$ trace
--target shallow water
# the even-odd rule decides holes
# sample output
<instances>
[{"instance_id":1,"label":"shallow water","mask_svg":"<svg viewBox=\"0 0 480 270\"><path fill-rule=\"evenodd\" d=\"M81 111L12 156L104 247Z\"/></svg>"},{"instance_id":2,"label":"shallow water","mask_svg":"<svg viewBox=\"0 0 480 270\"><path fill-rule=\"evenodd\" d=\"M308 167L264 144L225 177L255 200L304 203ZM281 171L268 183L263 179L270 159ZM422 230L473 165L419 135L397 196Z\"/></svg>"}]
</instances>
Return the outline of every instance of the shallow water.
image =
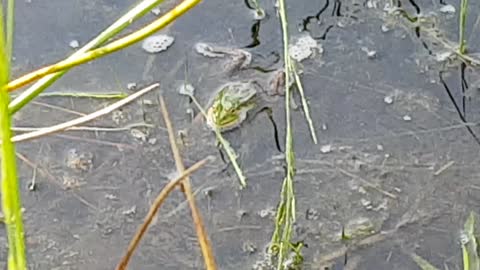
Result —
<instances>
[{"instance_id":1,"label":"shallow water","mask_svg":"<svg viewBox=\"0 0 480 270\"><path fill-rule=\"evenodd\" d=\"M477 90L471 89L471 98L462 98L461 78L473 89L479 73L468 66L463 75L458 64L438 63L433 55L446 49L432 41L423 24L418 30L401 19L387 16L383 10L386 1L358 1L322 0L315 3L305 0L288 3L291 38L308 33L322 45L325 52L303 62L303 81L319 140L318 146L313 144L301 109L293 112L297 166L297 221L294 238L306 244L304 269L417 269L409 254L414 252L440 268L461 269L459 234L468 213L477 209L476 200L479 196L477 126L466 129L464 121L476 123L479 116ZM218 158L191 178L220 269L251 269L270 240L274 222L268 212L276 207L283 178L283 170L268 116L260 114L226 135L240 155L239 159L249 179L249 188L240 192L233 168L226 168L215 146L214 136L201 124L192 122L186 111L191 105L188 99L177 94L176 89L185 79L185 62L188 66L187 80L195 86L198 99L204 105L219 85L231 80L265 79L267 75L254 70L241 71L232 75L222 72L222 60L206 58L195 53L192 46L199 41L234 47L253 45L252 29L258 29L258 45L248 48L258 65L268 65L282 50L281 33L272 3L262 2L269 16L258 25L242 1L231 2L207 0L162 32L176 37L173 46L156 56L143 52L140 44L71 71L47 91L125 91L128 83L146 84L159 80L177 131L185 129L187 136L181 151L189 166L210 153ZM157 101L157 92L111 116L95 121L89 125L120 126L146 121L156 128L139 128L147 137L146 142L134 137L130 132L67 132L68 137L53 136L19 144L17 150L36 166L19 160L31 269L108 269L116 265L153 199L175 170ZM78 1L68 4L59 0L33 2L18 1L15 76L55 61L72 52L68 44L73 38L83 44L130 7L130 1ZM132 269L201 269L202 262L188 210L180 193L173 193L130 263ZM33 103L16 115L16 126L46 126L77 116ZM339 235L345 225L366 218L372 221L375 231L389 232L367 245L340 242ZM440 2L417 3L421 14L437 13L440 28L448 39L456 40L458 8L455 14L439 14ZM42 98L37 100L86 114L104 106L111 101L71 98ZM284 103L281 98L271 104L282 145L284 136ZM478 50L478 32L468 30L472 54ZM467 29L474 27L479 4L472 3ZM409 14L416 14L415 1L400 1ZM71 162L71 149L75 149L86 166ZM28 191L27 186L34 176L38 190ZM349 245L346 267L344 253L339 250ZM366 51L376 51L375 57L369 58ZM456 109L446 89L459 105ZM390 31L384 32L381 25L388 24ZM143 23L156 17L149 13ZM6 248L2 247L2 258L6 257Z\"/></svg>"}]
</instances>

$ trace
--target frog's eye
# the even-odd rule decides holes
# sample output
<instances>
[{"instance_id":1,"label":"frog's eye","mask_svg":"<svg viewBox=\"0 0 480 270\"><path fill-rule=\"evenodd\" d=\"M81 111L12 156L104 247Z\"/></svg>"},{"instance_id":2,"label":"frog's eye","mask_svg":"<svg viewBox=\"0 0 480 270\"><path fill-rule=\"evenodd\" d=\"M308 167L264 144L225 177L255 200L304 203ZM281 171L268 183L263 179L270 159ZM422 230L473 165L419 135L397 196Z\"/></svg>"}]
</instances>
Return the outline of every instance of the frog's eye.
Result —
<instances>
[{"instance_id":1,"label":"frog's eye","mask_svg":"<svg viewBox=\"0 0 480 270\"><path fill-rule=\"evenodd\" d=\"M224 110L228 110L234 107L234 105L232 101L230 100L224 100L223 104L222 102L223 108Z\"/></svg>"}]
</instances>

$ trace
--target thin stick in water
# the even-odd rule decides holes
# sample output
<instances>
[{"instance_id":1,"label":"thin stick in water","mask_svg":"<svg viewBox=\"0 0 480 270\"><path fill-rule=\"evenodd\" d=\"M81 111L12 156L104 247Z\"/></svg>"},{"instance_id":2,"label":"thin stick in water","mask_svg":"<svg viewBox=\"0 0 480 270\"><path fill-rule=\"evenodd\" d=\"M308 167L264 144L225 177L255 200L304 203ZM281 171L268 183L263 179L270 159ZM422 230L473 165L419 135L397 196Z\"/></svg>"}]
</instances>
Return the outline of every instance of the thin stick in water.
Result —
<instances>
[{"instance_id":1,"label":"thin stick in water","mask_svg":"<svg viewBox=\"0 0 480 270\"><path fill-rule=\"evenodd\" d=\"M129 245L125 254L116 268L116 270L124 270L126 269L130 259L138 245L141 239L146 232L155 215L162 204L167 197L174 188L178 184L183 180L189 175L195 171L202 167L208 162L209 158L208 157L196 163L192 166L184 171L180 176L175 179L170 181L162 190L156 198L151 206L147 215L142 225L141 224L136 233L132 239Z\"/></svg>"},{"instance_id":2,"label":"thin stick in water","mask_svg":"<svg viewBox=\"0 0 480 270\"><path fill-rule=\"evenodd\" d=\"M198 209L196 205L195 198L193 194L189 178L185 176L185 179L181 182L181 186L183 190L190 207L192 216L195 226L196 231L202 254L203 254L205 265L207 270L213 270L217 269L214 256L208 236L203 223L202 218ZM182 173L186 170L182 160L179 149L178 149L175 138L175 134L164 99L160 95L160 102L162 114L168 131L169 139L176 166L178 173Z\"/></svg>"}]
</instances>

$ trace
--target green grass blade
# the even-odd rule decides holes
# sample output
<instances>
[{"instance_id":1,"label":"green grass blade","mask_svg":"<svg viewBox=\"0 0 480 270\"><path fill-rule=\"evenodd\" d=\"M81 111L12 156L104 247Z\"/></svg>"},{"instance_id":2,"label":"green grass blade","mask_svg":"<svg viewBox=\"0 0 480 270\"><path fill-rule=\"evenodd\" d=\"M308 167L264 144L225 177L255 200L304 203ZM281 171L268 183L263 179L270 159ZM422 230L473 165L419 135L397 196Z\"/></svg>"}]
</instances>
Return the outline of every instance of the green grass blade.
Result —
<instances>
[{"instance_id":1,"label":"green grass blade","mask_svg":"<svg viewBox=\"0 0 480 270\"><path fill-rule=\"evenodd\" d=\"M459 21L459 53L463 55L464 54L466 53L466 45L467 47L465 35L466 29L466 24L468 12L468 0L461 0L460 10Z\"/></svg>"},{"instance_id":2,"label":"green grass blade","mask_svg":"<svg viewBox=\"0 0 480 270\"><path fill-rule=\"evenodd\" d=\"M7 40L5 40L4 27L3 3L0 10L0 119L1 157L1 183L0 187L2 196L2 207L4 214L4 221L6 225L8 244L8 261L7 265L9 270L26 270L27 265L25 251L25 247L23 223L21 208L20 190L18 184L16 165L15 147L11 140L12 135L11 126L11 117L8 110L9 99L9 95L4 87L8 82L10 70L10 62L9 57L11 54L13 31L13 1L9 0L7 10L7 26L9 27L7 35Z\"/></svg>"},{"instance_id":3,"label":"green grass blade","mask_svg":"<svg viewBox=\"0 0 480 270\"><path fill-rule=\"evenodd\" d=\"M6 31L6 43L5 45L6 59L8 66L9 68L10 66L10 62L12 57L13 43L14 24L14 20L15 0L8 0L7 10Z\"/></svg>"},{"instance_id":4,"label":"green grass blade","mask_svg":"<svg viewBox=\"0 0 480 270\"><path fill-rule=\"evenodd\" d=\"M475 216L473 212L471 212L464 226L463 236L462 243L462 250L464 270L480 270L480 259L478 253L478 247L477 240L474 234L475 232Z\"/></svg>"},{"instance_id":5,"label":"green grass blade","mask_svg":"<svg viewBox=\"0 0 480 270\"><path fill-rule=\"evenodd\" d=\"M426 260L419 256L413 253L411 255L412 258L422 270L439 270L439 269L435 267Z\"/></svg>"},{"instance_id":6,"label":"green grass blade","mask_svg":"<svg viewBox=\"0 0 480 270\"><path fill-rule=\"evenodd\" d=\"M294 64L291 68L297 88L300 94L302 103L302 107L304 111L306 120L309 127L311 136L314 143L315 144L319 143L318 142L313 121L311 117L309 106L306 98L301 80L296 67Z\"/></svg>"}]
</instances>

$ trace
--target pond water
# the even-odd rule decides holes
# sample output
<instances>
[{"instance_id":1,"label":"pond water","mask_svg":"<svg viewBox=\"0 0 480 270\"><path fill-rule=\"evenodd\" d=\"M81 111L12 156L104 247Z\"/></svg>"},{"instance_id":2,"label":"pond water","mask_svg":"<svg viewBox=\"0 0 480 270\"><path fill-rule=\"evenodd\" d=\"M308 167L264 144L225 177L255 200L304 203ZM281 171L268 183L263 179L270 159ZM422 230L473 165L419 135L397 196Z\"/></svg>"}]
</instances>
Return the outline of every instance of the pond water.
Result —
<instances>
[{"instance_id":1,"label":"pond water","mask_svg":"<svg viewBox=\"0 0 480 270\"><path fill-rule=\"evenodd\" d=\"M480 132L476 124L480 118L478 70L457 60L452 52L458 39L458 1L394 1L410 16L421 18L414 23L386 8L391 1L287 0L291 40L309 34L324 48L302 63L302 79L319 141L317 145L313 143L301 108L293 110L294 136L297 165L295 184L297 203L296 241L304 241L304 269L418 269L410 254L419 255L441 269L461 269L460 231L469 212L478 210L477 200L480 196L479 167ZM195 93L201 104L206 104L220 85L233 80L256 80L264 83L271 74L254 69L226 73L223 59L207 58L195 52L194 45L199 42L246 50L252 54L252 66L281 68L282 41L279 21L272 1L259 1L268 14L264 20L256 21L243 1L206 0L162 32L176 38L169 50L156 54L145 53L140 44L72 70L46 91L129 92L126 85L134 83L140 86L159 81L162 89L88 125L121 127L144 122L151 124L121 131L72 131L18 144L19 162L30 269L112 269L118 262L156 195L176 171L157 99L159 92L165 97L175 128L184 134L181 150L187 166L210 154L218 158L192 177L192 183L214 250L219 269L265 269L253 266L261 259L274 227L273 219L284 175L281 153L277 148L270 119L263 112L246 120L241 127L224 134L239 154L239 160L248 178L249 187L241 191L234 171L223 162L212 132L186 112L194 106L188 98L178 94L177 89L186 79L196 88ZM60 59L74 51L69 45L74 40L84 44L131 7L133 1L119 0L85 1L17 1L14 77ZM202 269L203 264L188 209L180 192L173 192L131 261L130 269ZM43 97L15 115L15 126L47 126L105 107L111 100ZM474 59L479 59L478 3L472 0L467 25L468 51ZM283 97L271 100L272 115L283 150L285 121ZM352 231L352 241L341 241L342 228ZM156 18L153 13L132 26L137 27ZM28 187L34 178L37 185L33 192ZM161 7L171 8L176 1L168 1ZM5 262L6 248L2 246L1 259ZM453 5L455 12L449 13L445 5ZM300 100L296 94L293 101L300 106Z\"/></svg>"}]
</instances>

